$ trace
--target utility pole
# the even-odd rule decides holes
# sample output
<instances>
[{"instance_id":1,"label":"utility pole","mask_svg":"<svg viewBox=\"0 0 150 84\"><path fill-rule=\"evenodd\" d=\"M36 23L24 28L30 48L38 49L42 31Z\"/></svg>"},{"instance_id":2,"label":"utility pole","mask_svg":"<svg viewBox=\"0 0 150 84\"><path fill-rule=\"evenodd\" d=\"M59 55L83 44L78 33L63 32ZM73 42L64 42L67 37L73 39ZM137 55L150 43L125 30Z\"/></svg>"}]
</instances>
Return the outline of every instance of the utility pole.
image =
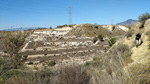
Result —
<instances>
[{"instance_id":1,"label":"utility pole","mask_svg":"<svg viewBox=\"0 0 150 84\"><path fill-rule=\"evenodd\" d=\"M112 24L113 26L113 22L114 22L112 19Z\"/></svg>"},{"instance_id":2,"label":"utility pole","mask_svg":"<svg viewBox=\"0 0 150 84\"><path fill-rule=\"evenodd\" d=\"M71 12L71 6L69 6L69 25L72 25L72 21Z\"/></svg>"}]
</instances>

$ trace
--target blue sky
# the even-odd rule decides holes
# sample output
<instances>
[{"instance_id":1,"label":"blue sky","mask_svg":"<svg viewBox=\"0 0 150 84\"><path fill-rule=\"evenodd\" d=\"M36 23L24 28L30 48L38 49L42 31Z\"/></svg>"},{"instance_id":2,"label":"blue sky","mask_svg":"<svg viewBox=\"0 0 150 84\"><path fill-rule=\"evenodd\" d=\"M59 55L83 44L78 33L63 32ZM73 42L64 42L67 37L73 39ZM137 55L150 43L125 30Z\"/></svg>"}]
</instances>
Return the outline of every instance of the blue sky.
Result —
<instances>
[{"instance_id":1,"label":"blue sky","mask_svg":"<svg viewBox=\"0 0 150 84\"><path fill-rule=\"evenodd\" d=\"M71 6L72 8L72 23L75 24L91 23L92 24L96 23L99 24L113 24L124 21L128 19L138 19L138 16L142 14L142 13L149 12L150 14L150 8L149 6L150 0L0 0L0 30L3 29L13 28L28 27L45 27L50 28L48 27L53 27L53 28L59 25L68 24L69 22L69 8L67 7Z\"/></svg>"}]
</instances>

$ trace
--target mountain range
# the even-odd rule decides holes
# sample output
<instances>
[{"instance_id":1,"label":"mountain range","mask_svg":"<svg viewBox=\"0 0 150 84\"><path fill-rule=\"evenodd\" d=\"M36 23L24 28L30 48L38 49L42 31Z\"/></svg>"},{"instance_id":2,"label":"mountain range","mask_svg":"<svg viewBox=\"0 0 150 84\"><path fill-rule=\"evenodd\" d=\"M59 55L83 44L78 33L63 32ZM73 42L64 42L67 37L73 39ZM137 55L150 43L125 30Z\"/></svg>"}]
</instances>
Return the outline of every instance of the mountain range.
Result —
<instances>
[{"instance_id":1,"label":"mountain range","mask_svg":"<svg viewBox=\"0 0 150 84\"><path fill-rule=\"evenodd\" d=\"M129 19L123 22L118 23L115 25L126 25L131 26L138 22L138 20Z\"/></svg>"}]
</instances>

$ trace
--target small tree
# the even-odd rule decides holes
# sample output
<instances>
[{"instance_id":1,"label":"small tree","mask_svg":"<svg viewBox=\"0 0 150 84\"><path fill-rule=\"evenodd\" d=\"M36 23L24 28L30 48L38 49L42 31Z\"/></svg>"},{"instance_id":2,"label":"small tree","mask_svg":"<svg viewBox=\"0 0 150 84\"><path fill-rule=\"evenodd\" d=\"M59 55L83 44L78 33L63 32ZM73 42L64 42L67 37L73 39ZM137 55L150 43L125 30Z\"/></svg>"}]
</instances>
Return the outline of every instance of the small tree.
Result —
<instances>
[{"instance_id":1,"label":"small tree","mask_svg":"<svg viewBox=\"0 0 150 84\"><path fill-rule=\"evenodd\" d=\"M144 22L148 19L150 19L150 14L147 12L138 17L139 21L140 22Z\"/></svg>"},{"instance_id":2,"label":"small tree","mask_svg":"<svg viewBox=\"0 0 150 84\"><path fill-rule=\"evenodd\" d=\"M50 61L48 64L48 66L52 66L56 65L56 62L54 61Z\"/></svg>"},{"instance_id":3,"label":"small tree","mask_svg":"<svg viewBox=\"0 0 150 84\"><path fill-rule=\"evenodd\" d=\"M52 27L49 28L52 29Z\"/></svg>"},{"instance_id":4,"label":"small tree","mask_svg":"<svg viewBox=\"0 0 150 84\"><path fill-rule=\"evenodd\" d=\"M97 37L102 41L103 41L103 37L104 36L100 35Z\"/></svg>"},{"instance_id":5,"label":"small tree","mask_svg":"<svg viewBox=\"0 0 150 84\"><path fill-rule=\"evenodd\" d=\"M17 32L12 32L4 33L3 42L5 50L5 52L6 50L9 55L11 59L13 64L14 64L14 68L17 68L17 66L22 64L23 58L23 56L19 54L19 50L20 50L22 46L25 41L25 33L21 31L15 31Z\"/></svg>"},{"instance_id":6,"label":"small tree","mask_svg":"<svg viewBox=\"0 0 150 84\"><path fill-rule=\"evenodd\" d=\"M147 12L138 17L140 23L141 21L142 24L140 28L143 28L146 20L149 19L150 19L150 14Z\"/></svg>"},{"instance_id":7,"label":"small tree","mask_svg":"<svg viewBox=\"0 0 150 84\"><path fill-rule=\"evenodd\" d=\"M116 43L116 38L112 38L108 41L110 46L111 46Z\"/></svg>"}]
</instances>

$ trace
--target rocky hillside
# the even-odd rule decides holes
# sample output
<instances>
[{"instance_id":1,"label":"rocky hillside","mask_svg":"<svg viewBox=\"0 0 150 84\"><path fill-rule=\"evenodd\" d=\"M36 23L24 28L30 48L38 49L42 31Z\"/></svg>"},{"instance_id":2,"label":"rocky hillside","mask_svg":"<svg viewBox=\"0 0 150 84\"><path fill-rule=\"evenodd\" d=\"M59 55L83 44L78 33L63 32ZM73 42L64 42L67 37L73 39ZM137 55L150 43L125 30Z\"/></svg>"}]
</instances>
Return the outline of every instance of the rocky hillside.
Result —
<instances>
[{"instance_id":1,"label":"rocky hillside","mask_svg":"<svg viewBox=\"0 0 150 84\"><path fill-rule=\"evenodd\" d=\"M20 51L21 54L28 57L26 62L27 66L32 68L36 66L36 67L40 68L44 66L50 67L49 66L48 64L52 62L55 62L55 67L62 65L66 65L74 63L81 64L85 63L84 64L88 61L92 61L93 57L97 56L99 54L104 54L105 52L109 47L108 39L111 37L122 36L128 31L128 28L122 26L116 25L102 26L98 25L86 24L82 24L78 25L73 25L70 27L66 26L60 27L53 29L38 29L33 31L26 39L25 43L23 47ZM94 38L98 36L98 35L102 35L104 39L104 41L98 43L100 44L95 43L93 40Z\"/></svg>"}]
</instances>

